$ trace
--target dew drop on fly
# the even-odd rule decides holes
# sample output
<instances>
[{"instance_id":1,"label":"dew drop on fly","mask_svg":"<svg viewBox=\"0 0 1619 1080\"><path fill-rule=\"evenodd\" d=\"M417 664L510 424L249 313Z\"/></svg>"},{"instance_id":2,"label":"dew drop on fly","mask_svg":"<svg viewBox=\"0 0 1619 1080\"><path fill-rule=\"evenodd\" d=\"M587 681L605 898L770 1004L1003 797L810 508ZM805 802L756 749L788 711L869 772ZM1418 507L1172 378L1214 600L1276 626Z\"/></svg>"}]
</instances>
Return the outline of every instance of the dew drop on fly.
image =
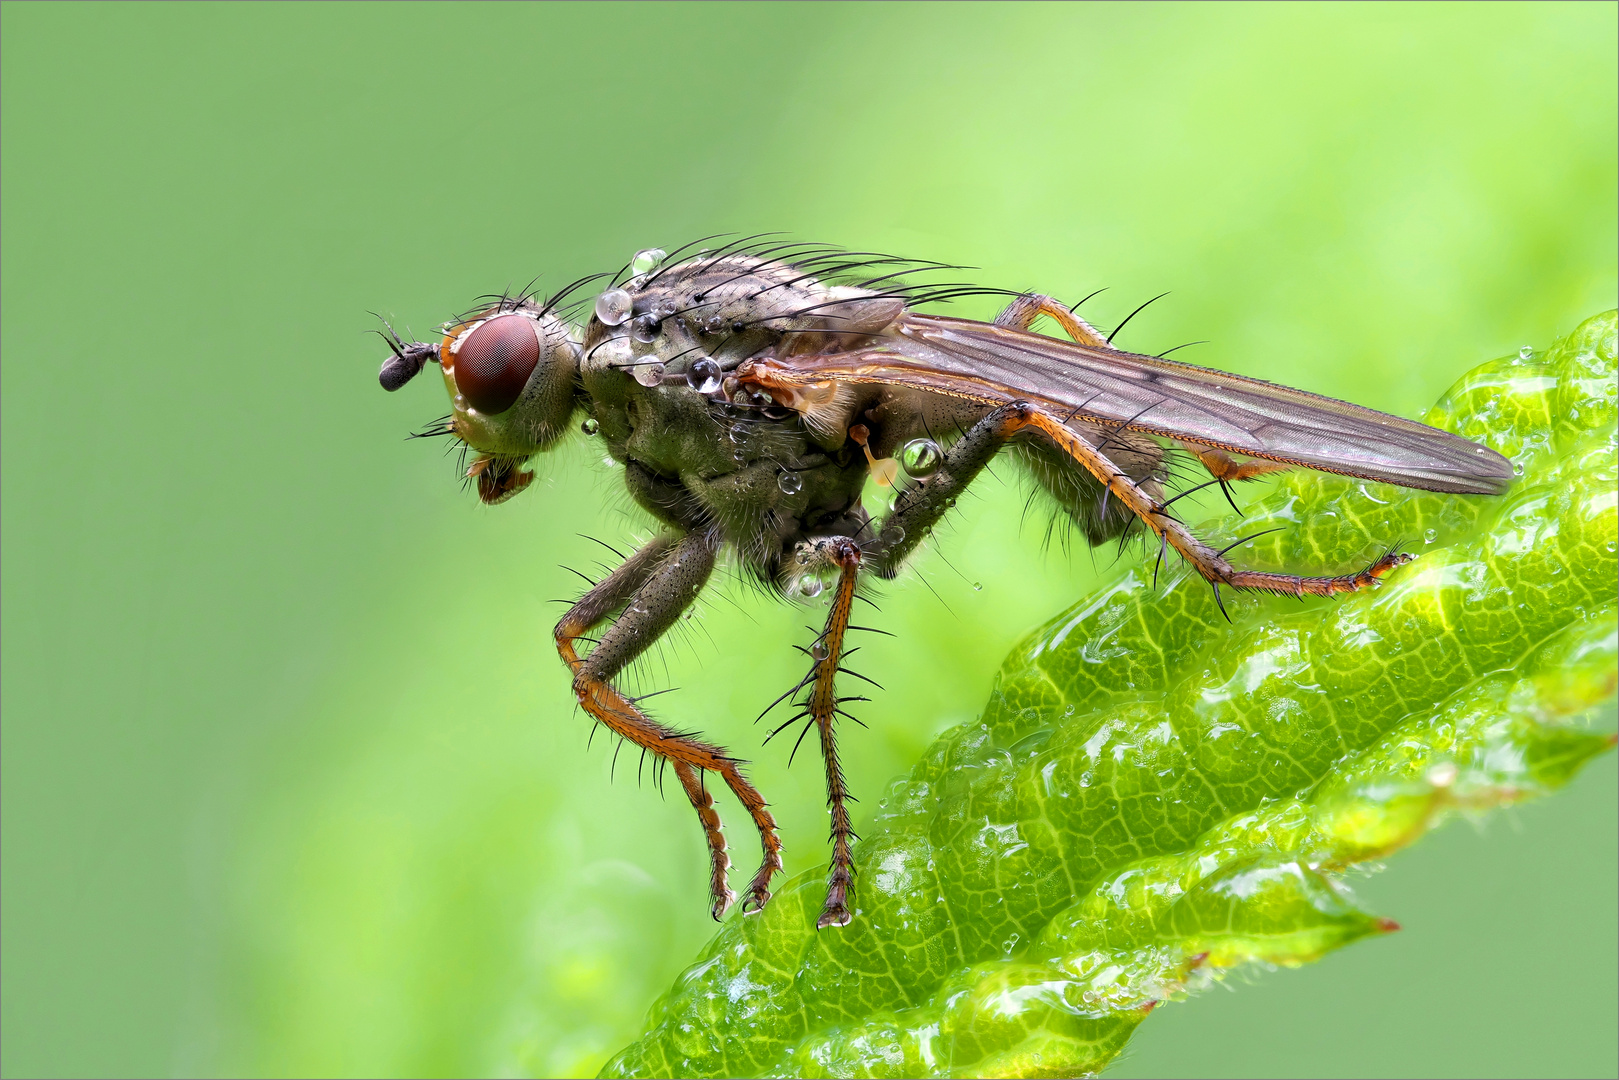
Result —
<instances>
[{"instance_id":1,"label":"dew drop on fly","mask_svg":"<svg viewBox=\"0 0 1619 1080\"><path fill-rule=\"evenodd\" d=\"M829 656L830 652L828 647L824 641L816 641L810 648L810 654L814 660L818 662L824 660Z\"/></svg>"},{"instance_id":2,"label":"dew drop on fly","mask_svg":"<svg viewBox=\"0 0 1619 1080\"><path fill-rule=\"evenodd\" d=\"M664 250L656 248L638 250L631 259L630 270L632 274L638 276L649 272L657 267L668 256Z\"/></svg>"},{"instance_id":3,"label":"dew drop on fly","mask_svg":"<svg viewBox=\"0 0 1619 1080\"><path fill-rule=\"evenodd\" d=\"M599 422L594 418L586 418L581 424L581 431L588 436L594 436L599 430Z\"/></svg>"},{"instance_id":4,"label":"dew drop on fly","mask_svg":"<svg viewBox=\"0 0 1619 1080\"><path fill-rule=\"evenodd\" d=\"M631 333L635 340L644 344L654 342L661 332L661 322L650 312L636 317L631 324Z\"/></svg>"},{"instance_id":5,"label":"dew drop on fly","mask_svg":"<svg viewBox=\"0 0 1619 1080\"><path fill-rule=\"evenodd\" d=\"M635 380L643 386L650 387L659 385L663 376L663 365L656 363L643 363L635 366L633 370Z\"/></svg>"},{"instance_id":6,"label":"dew drop on fly","mask_svg":"<svg viewBox=\"0 0 1619 1080\"><path fill-rule=\"evenodd\" d=\"M778 487L784 493L790 495L798 493L803 487L803 479L797 472L785 471L778 475Z\"/></svg>"},{"instance_id":7,"label":"dew drop on fly","mask_svg":"<svg viewBox=\"0 0 1619 1080\"><path fill-rule=\"evenodd\" d=\"M686 371L686 381L691 388L704 395L711 394L718 390L722 379L722 370L716 362L705 356L694 361Z\"/></svg>"},{"instance_id":8,"label":"dew drop on fly","mask_svg":"<svg viewBox=\"0 0 1619 1080\"><path fill-rule=\"evenodd\" d=\"M814 574L806 573L800 577L797 583L797 590L799 594L807 598L813 598L821 594L824 587L820 577Z\"/></svg>"},{"instance_id":9,"label":"dew drop on fly","mask_svg":"<svg viewBox=\"0 0 1619 1080\"><path fill-rule=\"evenodd\" d=\"M938 444L932 439L914 439L903 446L901 453L901 461L907 473L913 478L924 479L931 476L938 471L942 463L942 452Z\"/></svg>"},{"instance_id":10,"label":"dew drop on fly","mask_svg":"<svg viewBox=\"0 0 1619 1080\"><path fill-rule=\"evenodd\" d=\"M602 293L597 297L594 310L597 318L605 325L614 326L620 325L630 317L633 302L628 292L622 289L610 289Z\"/></svg>"}]
</instances>

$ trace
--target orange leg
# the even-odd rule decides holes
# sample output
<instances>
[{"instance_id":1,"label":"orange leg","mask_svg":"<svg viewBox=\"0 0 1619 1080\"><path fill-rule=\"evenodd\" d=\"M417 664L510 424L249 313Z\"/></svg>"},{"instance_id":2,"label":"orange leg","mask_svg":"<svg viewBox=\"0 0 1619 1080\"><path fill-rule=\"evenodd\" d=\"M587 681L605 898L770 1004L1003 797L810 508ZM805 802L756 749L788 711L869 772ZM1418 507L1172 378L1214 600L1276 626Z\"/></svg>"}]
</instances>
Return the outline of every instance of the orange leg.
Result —
<instances>
[{"instance_id":1,"label":"orange leg","mask_svg":"<svg viewBox=\"0 0 1619 1080\"><path fill-rule=\"evenodd\" d=\"M1039 316L1044 315L1056 321L1075 342L1095 348L1112 350L1111 342L1094 327L1067 307L1052 297L1040 294L1024 294L1013 301L995 318L995 325L1027 331Z\"/></svg>"},{"instance_id":2,"label":"orange leg","mask_svg":"<svg viewBox=\"0 0 1619 1080\"><path fill-rule=\"evenodd\" d=\"M1368 588L1387 571L1411 560L1411 556L1391 551L1364 570L1354 574L1328 577L1306 576L1239 570L1224 559L1223 552L1200 540L1083 437L1059 419L1021 401L1001 408L1008 411L1007 424L1011 432L1034 429L1065 451L1101 481L1112 494L1132 510L1162 542L1184 556L1215 589L1216 600L1221 583L1238 589L1253 589L1297 596L1309 595L1328 596Z\"/></svg>"},{"instance_id":3,"label":"orange leg","mask_svg":"<svg viewBox=\"0 0 1619 1080\"><path fill-rule=\"evenodd\" d=\"M717 554L717 538L696 531L678 539L663 537L648 544L579 600L556 627L554 635L560 655L574 673L573 687L580 704L593 718L632 743L672 763L676 775L700 819L710 851L712 914L717 921L736 899L727 882L729 859L718 813L699 776L704 770L717 773L748 811L760 835L764 860L749 886L744 906L756 910L770 900L769 881L783 867L776 825L763 798L741 771L741 763L720 748L657 723L610 683L612 678L671 626L706 584ZM579 657L574 643L621 605L625 609L586 658Z\"/></svg>"},{"instance_id":4,"label":"orange leg","mask_svg":"<svg viewBox=\"0 0 1619 1080\"><path fill-rule=\"evenodd\" d=\"M829 872L827 898L817 922L818 929L848 925L854 918L849 904L853 883L852 842L855 837L847 804L851 801L838 757L834 724L839 715L847 716L840 706L849 699L837 697L835 682L844 653L862 554L859 544L849 537L833 537L814 541L813 561L822 567L839 571L825 628L810 651L814 660L808 697L803 704L803 713L817 726L825 770L833 849Z\"/></svg>"},{"instance_id":5,"label":"orange leg","mask_svg":"<svg viewBox=\"0 0 1619 1080\"><path fill-rule=\"evenodd\" d=\"M1218 449L1197 450L1197 455L1212 477L1223 483L1252 480L1260 476L1287 470L1292 467L1282 463L1258 460L1238 462L1227 453Z\"/></svg>"},{"instance_id":6,"label":"orange leg","mask_svg":"<svg viewBox=\"0 0 1619 1080\"><path fill-rule=\"evenodd\" d=\"M1035 433L1064 451L1100 481L1111 495L1129 508L1166 547L1174 547L1213 587L1218 601L1220 585L1300 596L1309 595L1327 596L1367 588L1389 570L1411 560L1409 555L1391 552L1358 574L1318 577L1241 570L1228 563L1223 552L1200 540L1081 433L1067 426L1063 420L1028 402L1012 402L995 409L966 432L950 449L940 470L923 483L914 484L899 492L894 511L885 521L872 553L873 568L880 576L892 577L902 559L931 528L1004 443L1020 433Z\"/></svg>"}]
</instances>

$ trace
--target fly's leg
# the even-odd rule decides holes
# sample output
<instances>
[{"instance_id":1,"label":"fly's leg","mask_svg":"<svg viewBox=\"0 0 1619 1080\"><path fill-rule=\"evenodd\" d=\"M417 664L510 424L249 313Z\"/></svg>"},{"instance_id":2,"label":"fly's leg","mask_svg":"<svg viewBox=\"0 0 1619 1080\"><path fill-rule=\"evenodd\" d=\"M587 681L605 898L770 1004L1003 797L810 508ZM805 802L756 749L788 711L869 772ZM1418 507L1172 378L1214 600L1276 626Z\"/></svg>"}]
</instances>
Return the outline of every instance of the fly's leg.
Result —
<instances>
[{"instance_id":1,"label":"fly's leg","mask_svg":"<svg viewBox=\"0 0 1619 1080\"><path fill-rule=\"evenodd\" d=\"M1040 315L1045 315L1056 321L1074 341L1089 347L1112 350L1109 340L1084 319L1054 298L1043 294L1025 294L1012 301L994 320L994 325L1027 331Z\"/></svg>"},{"instance_id":2,"label":"fly's leg","mask_svg":"<svg viewBox=\"0 0 1619 1080\"><path fill-rule=\"evenodd\" d=\"M825 771L833 850L827 885L827 897L816 928L848 926L853 917L849 902L853 884L851 845L855 837L847 805L851 801L839 761L834 724L838 716L849 716L840 706L846 699L837 697L835 682L843 657L857 581L863 558L860 545L850 537L835 537L816 540L812 558L821 568L837 568L839 575L831 601L826 626L810 651L815 664L807 681L812 682L803 708L818 730Z\"/></svg>"},{"instance_id":3,"label":"fly's leg","mask_svg":"<svg viewBox=\"0 0 1619 1080\"><path fill-rule=\"evenodd\" d=\"M712 914L717 921L736 898L726 882L729 863L720 819L700 774L705 771L718 773L749 813L759 833L764 861L750 884L745 904L757 910L769 899L768 881L783 867L775 823L764 799L741 772L740 763L719 747L675 731L651 719L611 683L611 679L673 625L706 584L717 556L717 538L700 531L679 538L661 537L645 546L572 606L554 631L558 651L574 674L573 691L586 712L620 736L669 762L699 817L710 850ZM625 609L587 656L579 658L574 643L621 605Z\"/></svg>"},{"instance_id":4,"label":"fly's leg","mask_svg":"<svg viewBox=\"0 0 1619 1080\"><path fill-rule=\"evenodd\" d=\"M1211 476L1223 484L1235 481L1247 481L1263 475L1289 470L1292 466L1282 463L1259 460L1239 462L1220 449L1204 449L1196 451L1199 459Z\"/></svg>"},{"instance_id":5,"label":"fly's leg","mask_svg":"<svg viewBox=\"0 0 1619 1080\"><path fill-rule=\"evenodd\" d=\"M1213 586L1218 601L1220 585L1299 596L1328 596L1365 589L1390 570L1411 560L1409 555L1390 552L1359 573L1334 577L1316 577L1241 570L1231 565L1221 552L1198 538L1080 433L1067 427L1062 420L1025 401L999 406L975 424L949 449L937 474L902 490L874 545L867 548L877 574L891 579L903 560L1001 447L1017 434L1035 434L1063 450L1099 480L1114 499L1119 499L1159 538L1162 546L1175 548Z\"/></svg>"},{"instance_id":6,"label":"fly's leg","mask_svg":"<svg viewBox=\"0 0 1619 1080\"><path fill-rule=\"evenodd\" d=\"M1075 342L1096 348L1113 349L1111 342L1085 320L1054 298L1043 294L1023 294L1010 303L995 319L995 325L1027 331L1040 315L1045 315L1057 322ZM1211 448L1194 451L1210 474L1230 496L1227 485L1232 482L1255 479L1261 476L1290 469L1289 465L1258 460L1239 462L1222 450Z\"/></svg>"}]
</instances>

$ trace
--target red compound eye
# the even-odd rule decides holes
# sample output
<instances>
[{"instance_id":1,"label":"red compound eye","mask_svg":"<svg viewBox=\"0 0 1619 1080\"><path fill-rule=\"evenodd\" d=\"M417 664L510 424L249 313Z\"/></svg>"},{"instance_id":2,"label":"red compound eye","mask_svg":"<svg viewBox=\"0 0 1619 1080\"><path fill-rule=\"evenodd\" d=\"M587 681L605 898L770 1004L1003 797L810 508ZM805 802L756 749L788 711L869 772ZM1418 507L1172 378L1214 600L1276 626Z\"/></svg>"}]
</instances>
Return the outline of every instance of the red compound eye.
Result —
<instances>
[{"instance_id":1,"label":"red compound eye","mask_svg":"<svg viewBox=\"0 0 1619 1080\"><path fill-rule=\"evenodd\" d=\"M455 354L453 371L456 385L474 409L487 415L502 413L514 404L537 364L541 352L534 321L523 315L509 314L490 319L479 326L463 341Z\"/></svg>"}]
</instances>

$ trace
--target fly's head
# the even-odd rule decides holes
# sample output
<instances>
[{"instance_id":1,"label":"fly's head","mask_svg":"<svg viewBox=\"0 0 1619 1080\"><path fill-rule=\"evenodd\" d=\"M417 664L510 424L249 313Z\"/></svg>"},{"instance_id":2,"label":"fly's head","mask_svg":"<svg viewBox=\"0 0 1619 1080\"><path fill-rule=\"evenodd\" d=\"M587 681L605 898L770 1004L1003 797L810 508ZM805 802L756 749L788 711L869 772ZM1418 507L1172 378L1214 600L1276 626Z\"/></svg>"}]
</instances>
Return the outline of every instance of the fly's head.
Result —
<instances>
[{"instance_id":1,"label":"fly's head","mask_svg":"<svg viewBox=\"0 0 1619 1080\"><path fill-rule=\"evenodd\" d=\"M393 354L383 365L378 379L385 390L396 391L432 361L438 364L453 407L442 429L428 434L451 434L477 453L466 473L485 504L501 503L527 487L534 474L524 467L529 458L557 443L566 431L575 406L580 351L567 323L525 298L503 298L494 305L445 324L441 343L405 342L390 333L385 334Z\"/></svg>"}]
</instances>

